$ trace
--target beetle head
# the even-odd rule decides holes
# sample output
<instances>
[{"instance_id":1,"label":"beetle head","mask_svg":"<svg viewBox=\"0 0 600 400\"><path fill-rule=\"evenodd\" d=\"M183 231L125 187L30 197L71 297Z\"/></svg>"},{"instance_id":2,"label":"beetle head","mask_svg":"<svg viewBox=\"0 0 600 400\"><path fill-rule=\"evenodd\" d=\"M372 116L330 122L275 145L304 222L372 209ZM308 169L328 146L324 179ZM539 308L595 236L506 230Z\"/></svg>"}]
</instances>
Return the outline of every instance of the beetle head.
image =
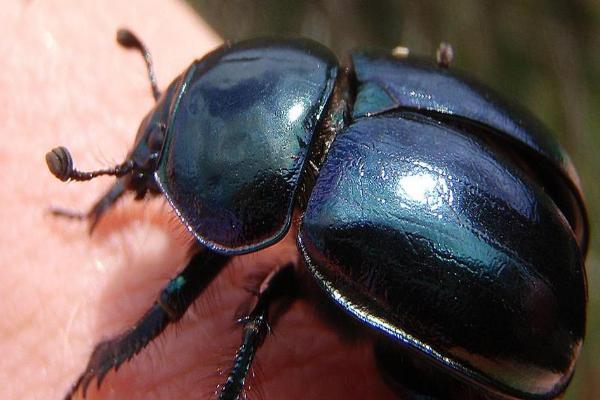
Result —
<instances>
[{"instance_id":1,"label":"beetle head","mask_svg":"<svg viewBox=\"0 0 600 400\"><path fill-rule=\"evenodd\" d=\"M46 160L48 167L52 174L63 181L86 181L101 175L112 175L118 178L111 188L97 200L93 207L86 213L82 213L59 209L52 209L53 214L65 217L90 220L90 232L94 228L101 216L126 192L133 191L137 200L144 198L147 193L158 194L160 190L155 180L154 175L167 129L167 120L169 116L170 105L181 81L181 76L175 79L164 94L161 94L156 82L152 58L148 50L138 38L128 30L122 29L117 32L117 42L124 47L136 49L143 55L146 65L152 91L156 104L141 122L134 144L124 162L113 167L89 172L83 172L74 168L71 155L67 148L60 146L47 153Z\"/></svg>"},{"instance_id":2,"label":"beetle head","mask_svg":"<svg viewBox=\"0 0 600 400\"><path fill-rule=\"evenodd\" d=\"M105 195L101 197L87 214L81 214L53 209L54 214L71 217L86 218L90 220L92 229L103 213L119 198L126 192L135 192L135 199L139 200L145 197L147 193L158 194L160 190L155 180L154 175L166 133L169 104L173 91L170 87L155 106L142 121L139 127L134 144L123 162L112 167L86 172L76 169L70 152L66 147L60 146L53 149L46 154L46 160L49 170L54 176L63 181L87 181L103 175L117 176L117 181Z\"/></svg>"}]
</instances>

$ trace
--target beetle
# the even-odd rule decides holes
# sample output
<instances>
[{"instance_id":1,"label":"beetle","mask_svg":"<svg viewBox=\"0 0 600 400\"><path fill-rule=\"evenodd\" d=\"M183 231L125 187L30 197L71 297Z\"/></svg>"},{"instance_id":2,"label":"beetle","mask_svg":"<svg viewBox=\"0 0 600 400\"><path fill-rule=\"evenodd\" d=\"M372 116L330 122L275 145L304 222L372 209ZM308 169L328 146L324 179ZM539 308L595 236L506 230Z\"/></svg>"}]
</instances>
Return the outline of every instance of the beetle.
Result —
<instances>
[{"instance_id":1,"label":"beetle","mask_svg":"<svg viewBox=\"0 0 600 400\"><path fill-rule=\"evenodd\" d=\"M66 147L56 147L45 156L50 171L61 180L85 181L104 174L117 177L115 184L84 214L55 208L56 215L89 220L90 230L122 195L131 191L137 199L163 194L183 224L199 242L188 264L159 294L155 303L129 331L96 345L87 366L65 397L69 399L96 379L100 383L106 374L134 356L170 324L179 320L199 294L233 257L270 247L283 238L292 224L297 226L297 246L303 264L324 297L378 338L374 354L387 378L414 393L437 398L464 398L465 389L475 398L551 399L563 393L571 379L584 336L587 295L584 261L589 239L588 220L579 180L568 156L538 120L481 84L448 68L453 56L449 45L440 46L437 64L406 56L406 50L393 55L373 52L354 52L344 67L326 47L306 39L259 39L226 44L194 62L161 93L158 88L149 51L131 31L119 30L116 41L143 54L156 104L141 122L133 147L123 162L111 168L88 172L77 171ZM244 335L226 380L219 390L219 399L238 399L253 359L267 333L270 305L287 292L296 274L295 266L280 266L262 281L253 308L241 320ZM427 388L426 377L434 377L438 388Z\"/></svg>"}]
</instances>

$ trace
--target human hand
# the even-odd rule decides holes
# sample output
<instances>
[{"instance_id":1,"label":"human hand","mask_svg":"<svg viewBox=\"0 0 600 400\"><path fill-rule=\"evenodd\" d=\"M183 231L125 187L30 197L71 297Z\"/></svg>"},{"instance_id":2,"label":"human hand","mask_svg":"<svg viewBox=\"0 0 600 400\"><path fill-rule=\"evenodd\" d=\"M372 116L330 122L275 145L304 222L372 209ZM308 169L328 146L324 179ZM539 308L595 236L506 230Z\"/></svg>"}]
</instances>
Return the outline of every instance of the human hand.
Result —
<instances>
[{"instance_id":1,"label":"human hand","mask_svg":"<svg viewBox=\"0 0 600 400\"><path fill-rule=\"evenodd\" d=\"M136 31L154 53L159 85L163 88L192 61L219 44L220 39L182 3L171 1L92 2L68 1L58 2L7 2L1 24L5 40L0 44L3 66L0 76L3 147L0 151L3 179L0 235L3 246L0 262L1 313L0 328L0 399L59 399L84 368L95 344L128 328L151 305L161 288L186 262L186 249L190 239L163 199L135 202L129 196L107 213L90 238L85 224L48 216L47 207L59 205L85 211L110 184L110 178L99 178L91 182L65 184L52 177L45 166L44 153L57 145L69 146L78 167L85 170L109 166L122 160L133 141L137 126L153 102L142 60L137 52L124 51L113 41L116 29L125 25ZM108 375L100 390L89 390L88 399L202 399L211 397L230 365L242 331L233 321L237 307L251 296L245 289L249 276L297 259L293 236L259 254L243 255L223 272L177 326L170 329L117 372ZM315 314L312 303L299 299L279 321L258 354L250 395L260 393L264 399L385 398L391 395L376 371L369 343L347 343Z\"/></svg>"}]
</instances>

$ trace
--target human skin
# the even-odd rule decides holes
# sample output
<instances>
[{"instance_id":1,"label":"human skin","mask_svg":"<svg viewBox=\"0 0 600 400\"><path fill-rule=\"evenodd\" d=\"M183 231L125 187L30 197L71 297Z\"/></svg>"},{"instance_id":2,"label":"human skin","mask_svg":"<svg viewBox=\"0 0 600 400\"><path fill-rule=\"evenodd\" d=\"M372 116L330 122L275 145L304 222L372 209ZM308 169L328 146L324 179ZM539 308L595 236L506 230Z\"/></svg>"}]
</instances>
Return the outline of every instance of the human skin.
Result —
<instances>
[{"instance_id":1,"label":"human skin","mask_svg":"<svg viewBox=\"0 0 600 400\"><path fill-rule=\"evenodd\" d=\"M193 60L218 45L221 41L185 4L173 1L63 1L5 1L0 22L3 39L0 43L1 136L0 159L3 189L0 193L0 294L0 383L0 399L60 399L83 370L94 345L130 327L152 303L160 290L186 263L190 237L161 197L137 202L128 196L104 216L93 235L88 236L86 223L50 217L47 211L52 204L86 211L113 181L108 177L84 183L61 183L48 172L43 155L54 146L65 145L71 150L77 167L84 170L108 167L122 160L133 140L139 122L153 104L141 55L118 47L113 39L117 29L125 25L136 31L153 52L160 87L164 87ZM281 243L263 251L237 258L211 285L182 320L117 372L108 375L99 391L91 388L88 399L212 399L218 384L223 382L241 336L241 327L233 322L238 307L253 298L247 289L252 277L285 263L298 261L292 234ZM316 302L300 299L279 319L260 350L249 383L251 397L268 399L367 398L388 398L392 395L377 373L368 340L349 341L319 315Z\"/></svg>"}]
</instances>

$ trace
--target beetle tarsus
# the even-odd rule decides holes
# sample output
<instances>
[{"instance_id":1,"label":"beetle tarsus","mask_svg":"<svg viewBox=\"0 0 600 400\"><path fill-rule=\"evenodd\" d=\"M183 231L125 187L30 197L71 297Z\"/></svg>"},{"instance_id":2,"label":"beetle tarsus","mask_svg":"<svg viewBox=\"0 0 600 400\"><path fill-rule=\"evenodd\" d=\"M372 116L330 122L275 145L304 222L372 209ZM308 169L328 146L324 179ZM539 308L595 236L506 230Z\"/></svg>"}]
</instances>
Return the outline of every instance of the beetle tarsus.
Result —
<instances>
[{"instance_id":1,"label":"beetle tarsus","mask_svg":"<svg viewBox=\"0 0 600 400\"><path fill-rule=\"evenodd\" d=\"M52 216L75 220L87 220L89 224L89 233L92 233L104 214L124 193L126 189L126 184L122 178L116 181L105 194L98 199L88 212L84 212L57 207L50 207L49 212Z\"/></svg>"},{"instance_id":2,"label":"beetle tarsus","mask_svg":"<svg viewBox=\"0 0 600 400\"><path fill-rule=\"evenodd\" d=\"M143 56L145 61L150 82L153 96L156 101L159 98L161 93L158 87L151 54L147 48L135 34L128 29L122 28L117 31L116 40L122 46L126 48L134 48L140 51Z\"/></svg>"},{"instance_id":3,"label":"beetle tarsus","mask_svg":"<svg viewBox=\"0 0 600 400\"><path fill-rule=\"evenodd\" d=\"M284 289L289 288L290 277L293 276L293 265L289 264L276 269L270 273L260 285L258 293L258 298L251 312L245 317L238 321L243 324L242 342L235 355L232 367L224 384L222 385L219 396L219 400L236 400L240 397L250 367L258 349L262 344L269 329L268 321L269 317L268 312L270 304L276 299L290 292Z\"/></svg>"},{"instance_id":4,"label":"beetle tarsus","mask_svg":"<svg viewBox=\"0 0 600 400\"><path fill-rule=\"evenodd\" d=\"M117 370L124 362L129 360L138 353L170 324L177 321L183 316L187 309L218 273L229 259L230 257L203 251L193 256L184 270L169 282L166 287L162 290L155 303L133 327L114 338L100 343L96 346L84 371L66 395L64 400L69 400L81 389L84 399L90 384L95 378L99 387L107 373L113 369Z\"/></svg>"},{"instance_id":5,"label":"beetle tarsus","mask_svg":"<svg viewBox=\"0 0 600 400\"><path fill-rule=\"evenodd\" d=\"M48 211L52 216L69 219L79 220L83 220L88 218L90 214L74 210L67 209L59 207L50 207Z\"/></svg>"}]
</instances>

